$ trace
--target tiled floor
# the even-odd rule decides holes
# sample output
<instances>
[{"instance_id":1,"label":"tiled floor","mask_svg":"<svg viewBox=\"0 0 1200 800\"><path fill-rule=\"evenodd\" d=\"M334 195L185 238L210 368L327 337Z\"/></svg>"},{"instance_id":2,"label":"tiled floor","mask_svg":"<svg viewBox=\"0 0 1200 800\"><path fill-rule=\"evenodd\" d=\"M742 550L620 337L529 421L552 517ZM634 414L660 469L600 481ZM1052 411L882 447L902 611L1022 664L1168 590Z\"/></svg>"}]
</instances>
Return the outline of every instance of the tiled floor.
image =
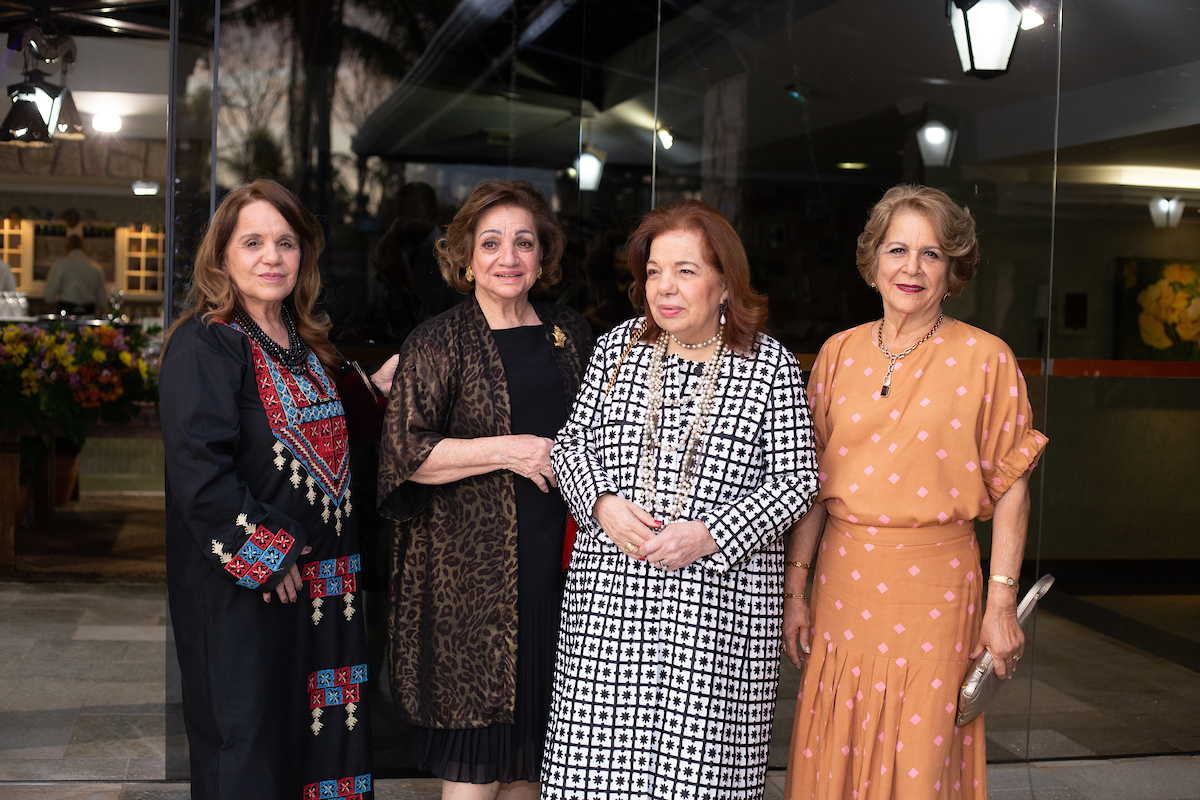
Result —
<instances>
[{"instance_id":1,"label":"tiled floor","mask_svg":"<svg viewBox=\"0 0 1200 800\"><path fill-rule=\"evenodd\" d=\"M185 784L162 782L184 775L186 743L177 732L177 691L169 686L170 645L163 586L0 583L0 798L69 798L166 800L187 797ZM1038 619L1036 658L1024 661L1017 680L1003 690L988 716L990 795L1004 799L1121 800L1200 798L1200 758L1192 756L1106 760L1097 757L1200 751L1200 675L1044 612ZM799 673L788 666L784 671L770 757L772 767L785 766ZM438 797L436 780L378 780L378 798ZM1024 757L1028 748L1034 759L1085 757L1093 760L1046 763L1008 763ZM768 774L767 798L780 797L782 771Z\"/></svg>"}]
</instances>

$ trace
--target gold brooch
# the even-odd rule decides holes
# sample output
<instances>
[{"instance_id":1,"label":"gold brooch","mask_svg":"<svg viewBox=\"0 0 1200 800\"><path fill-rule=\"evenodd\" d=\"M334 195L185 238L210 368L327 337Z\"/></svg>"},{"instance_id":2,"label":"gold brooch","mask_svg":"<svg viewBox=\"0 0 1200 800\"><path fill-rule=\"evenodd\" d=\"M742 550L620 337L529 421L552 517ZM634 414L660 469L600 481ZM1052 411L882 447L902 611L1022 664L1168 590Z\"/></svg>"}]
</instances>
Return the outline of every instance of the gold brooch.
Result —
<instances>
[{"instance_id":1,"label":"gold brooch","mask_svg":"<svg viewBox=\"0 0 1200 800\"><path fill-rule=\"evenodd\" d=\"M566 336L565 334L558 325L554 325L553 334L554 343L555 347L561 348L565 347L566 340Z\"/></svg>"}]
</instances>

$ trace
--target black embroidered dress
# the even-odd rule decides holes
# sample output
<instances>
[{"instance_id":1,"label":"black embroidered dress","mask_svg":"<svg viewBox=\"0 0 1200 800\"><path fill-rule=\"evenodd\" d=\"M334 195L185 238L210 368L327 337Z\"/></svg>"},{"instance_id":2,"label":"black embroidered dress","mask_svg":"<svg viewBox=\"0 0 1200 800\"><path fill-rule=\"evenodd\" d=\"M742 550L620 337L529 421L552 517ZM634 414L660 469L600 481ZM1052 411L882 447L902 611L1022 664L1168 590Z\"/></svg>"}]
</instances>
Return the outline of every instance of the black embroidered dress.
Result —
<instances>
[{"instance_id":1,"label":"black embroidered dress","mask_svg":"<svg viewBox=\"0 0 1200 800\"><path fill-rule=\"evenodd\" d=\"M203 324L194 318L176 330L163 360L160 378L162 429L166 456L167 558L169 601L182 678L184 716L190 747L193 798L371 798L370 731L366 694L365 631L357 580L361 565L351 497L345 416L335 386L310 352L305 373L295 376L272 359L235 324ZM304 590L296 603L264 602L262 592L274 589L295 562L303 576Z\"/></svg>"}]
</instances>

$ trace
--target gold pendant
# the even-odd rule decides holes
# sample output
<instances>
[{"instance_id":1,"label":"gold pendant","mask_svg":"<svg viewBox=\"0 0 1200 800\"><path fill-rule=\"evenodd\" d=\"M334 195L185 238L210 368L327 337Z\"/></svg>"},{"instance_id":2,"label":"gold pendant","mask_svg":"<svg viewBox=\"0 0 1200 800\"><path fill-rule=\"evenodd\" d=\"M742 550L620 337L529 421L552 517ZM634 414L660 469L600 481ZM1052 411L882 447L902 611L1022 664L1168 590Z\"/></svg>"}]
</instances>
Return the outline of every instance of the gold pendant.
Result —
<instances>
[{"instance_id":1,"label":"gold pendant","mask_svg":"<svg viewBox=\"0 0 1200 800\"><path fill-rule=\"evenodd\" d=\"M554 346L558 348L565 348L566 336L565 334L558 325L554 325L553 334Z\"/></svg>"}]
</instances>

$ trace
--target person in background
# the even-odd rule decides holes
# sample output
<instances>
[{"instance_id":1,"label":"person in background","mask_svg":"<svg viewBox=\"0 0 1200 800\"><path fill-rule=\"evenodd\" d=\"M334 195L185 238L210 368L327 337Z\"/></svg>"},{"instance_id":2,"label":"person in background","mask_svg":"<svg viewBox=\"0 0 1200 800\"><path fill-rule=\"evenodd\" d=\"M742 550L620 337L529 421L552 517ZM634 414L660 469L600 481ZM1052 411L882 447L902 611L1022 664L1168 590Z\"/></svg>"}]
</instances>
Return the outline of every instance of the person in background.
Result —
<instances>
[{"instance_id":1,"label":"person in background","mask_svg":"<svg viewBox=\"0 0 1200 800\"><path fill-rule=\"evenodd\" d=\"M389 647L393 697L399 712L416 726L414 750L418 767L443 779L443 798L537 798L561 601L561 558L568 511L556 487L549 456L554 436L566 420L592 344L585 320L569 307L529 300L531 289L558 282L565 238L546 199L527 181L488 181L476 187L436 246L444 281L468 299L417 328L404 345L380 445L379 512L396 522L390 585Z\"/></svg>"},{"instance_id":2,"label":"person in background","mask_svg":"<svg viewBox=\"0 0 1200 800\"><path fill-rule=\"evenodd\" d=\"M264 178L226 194L198 249L188 309L172 328L164 345L159 381L166 484L166 542L168 595L182 682L183 713L190 754L193 798L263 798L372 797L367 657L359 576L362 570L348 458L353 429L352 396L366 398L357 405L378 427L397 361L394 357L368 379L358 370L348 371L338 387L343 361L328 339L329 320L314 308L321 289L318 260L324 242L320 223L287 189Z\"/></svg>"},{"instance_id":3,"label":"person in background","mask_svg":"<svg viewBox=\"0 0 1200 800\"><path fill-rule=\"evenodd\" d=\"M942 301L961 292L974 275L980 255L973 217L940 190L908 185L891 188L875 206L858 241L857 262L861 277L881 295L883 317L830 337L816 359L808 386L822 482L818 502L790 534L784 596L784 647L797 667L809 652L795 715L785 795L789 800L928 798L985 800L987 796L984 716L957 728L955 713L960 689L972 659L990 650L1000 679L1011 678L1025 646L1015 612L1029 511L1028 478L1048 440L1034 428L1025 382L1010 348L994 335L943 315ZM993 518L990 576L983 574L973 522ZM811 611L804 593L810 571L815 575Z\"/></svg>"},{"instance_id":4,"label":"person in background","mask_svg":"<svg viewBox=\"0 0 1200 800\"><path fill-rule=\"evenodd\" d=\"M43 296L47 303L55 303L57 311L72 315L99 315L107 309L107 297L104 275L97 263L84 253L82 239L77 235L68 235L65 240L65 256L55 261L51 267L44 285Z\"/></svg>"},{"instance_id":5,"label":"person in background","mask_svg":"<svg viewBox=\"0 0 1200 800\"><path fill-rule=\"evenodd\" d=\"M15 277L10 265L2 259L0 259L0 292L9 292L16 291L17 287Z\"/></svg>"}]
</instances>

